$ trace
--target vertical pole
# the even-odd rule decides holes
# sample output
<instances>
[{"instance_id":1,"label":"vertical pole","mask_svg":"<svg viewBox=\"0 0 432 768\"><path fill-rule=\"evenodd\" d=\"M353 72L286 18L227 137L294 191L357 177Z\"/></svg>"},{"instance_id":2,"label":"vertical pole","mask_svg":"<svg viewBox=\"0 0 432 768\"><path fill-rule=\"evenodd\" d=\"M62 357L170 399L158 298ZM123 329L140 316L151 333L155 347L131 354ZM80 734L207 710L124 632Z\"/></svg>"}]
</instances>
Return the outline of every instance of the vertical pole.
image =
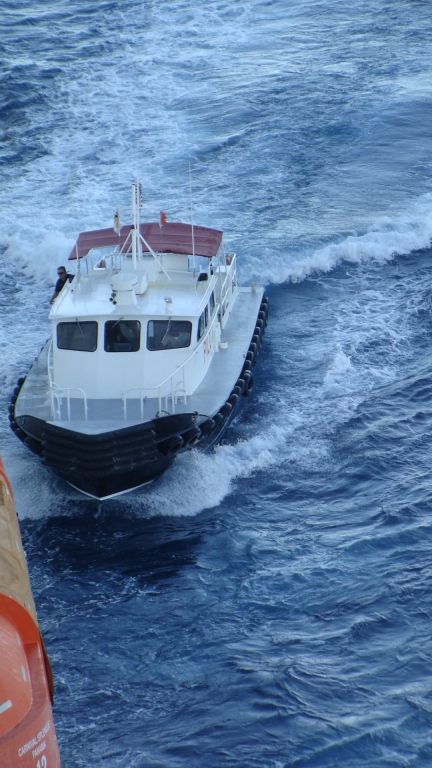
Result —
<instances>
[{"instance_id":1,"label":"vertical pole","mask_svg":"<svg viewBox=\"0 0 432 768\"><path fill-rule=\"evenodd\" d=\"M192 247L193 264L194 272L194 276L195 274L195 268L196 270L195 261L194 238L193 212L192 205L192 197L191 180L191 176L190 161L189 164L189 175L190 195L190 199L191 221L191 225Z\"/></svg>"},{"instance_id":2,"label":"vertical pole","mask_svg":"<svg viewBox=\"0 0 432 768\"><path fill-rule=\"evenodd\" d=\"M136 184L137 192L137 227L136 225L137 233L136 235L137 239L137 257L140 261L142 258L142 242L140 236L140 211L142 204L142 185L137 180Z\"/></svg>"},{"instance_id":3,"label":"vertical pole","mask_svg":"<svg viewBox=\"0 0 432 768\"><path fill-rule=\"evenodd\" d=\"M136 185L134 182L132 185L132 261L133 269L136 270L137 250L136 224Z\"/></svg>"}]
</instances>

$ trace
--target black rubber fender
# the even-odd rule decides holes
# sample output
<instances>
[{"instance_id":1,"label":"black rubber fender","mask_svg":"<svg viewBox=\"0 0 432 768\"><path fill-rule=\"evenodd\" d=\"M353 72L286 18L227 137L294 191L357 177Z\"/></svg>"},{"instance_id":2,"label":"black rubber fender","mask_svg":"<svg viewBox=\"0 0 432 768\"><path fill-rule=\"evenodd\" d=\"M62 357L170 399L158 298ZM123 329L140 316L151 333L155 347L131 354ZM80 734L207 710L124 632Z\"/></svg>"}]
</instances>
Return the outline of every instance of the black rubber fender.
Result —
<instances>
[{"instance_id":1,"label":"black rubber fender","mask_svg":"<svg viewBox=\"0 0 432 768\"><path fill-rule=\"evenodd\" d=\"M240 395L236 393L232 393L229 398L228 403L229 404L234 408L238 400L239 396Z\"/></svg>"},{"instance_id":2,"label":"black rubber fender","mask_svg":"<svg viewBox=\"0 0 432 768\"><path fill-rule=\"evenodd\" d=\"M183 444L183 438L179 435L174 435L169 438L165 440L158 445L160 452L167 456L174 455L182 448Z\"/></svg>"},{"instance_id":3,"label":"black rubber fender","mask_svg":"<svg viewBox=\"0 0 432 768\"><path fill-rule=\"evenodd\" d=\"M26 377L19 377L17 381L17 386L21 389L26 379Z\"/></svg>"},{"instance_id":4,"label":"black rubber fender","mask_svg":"<svg viewBox=\"0 0 432 768\"><path fill-rule=\"evenodd\" d=\"M25 445L34 453L38 455L40 455L42 451L42 446L40 442L29 436L27 436L24 441Z\"/></svg>"},{"instance_id":5,"label":"black rubber fender","mask_svg":"<svg viewBox=\"0 0 432 768\"><path fill-rule=\"evenodd\" d=\"M191 447L195 445L200 439L202 435L201 428L194 426L182 434L183 443L183 447Z\"/></svg>"},{"instance_id":6,"label":"black rubber fender","mask_svg":"<svg viewBox=\"0 0 432 768\"><path fill-rule=\"evenodd\" d=\"M215 422L215 427L218 427L223 422L224 418L224 417L219 411L213 418L214 424Z\"/></svg>"},{"instance_id":7,"label":"black rubber fender","mask_svg":"<svg viewBox=\"0 0 432 768\"><path fill-rule=\"evenodd\" d=\"M230 414L233 406L228 402L226 402L222 407L219 412L225 420Z\"/></svg>"},{"instance_id":8,"label":"black rubber fender","mask_svg":"<svg viewBox=\"0 0 432 768\"><path fill-rule=\"evenodd\" d=\"M256 343L255 342L251 342L249 349L253 356L252 365L254 366L256 362L258 352L258 348Z\"/></svg>"},{"instance_id":9,"label":"black rubber fender","mask_svg":"<svg viewBox=\"0 0 432 768\"><path fill-rule=\"evenodd\" d=\"M243 395L247 397L248 396L252 393L253 388L254 384L254 379L252 374L251 374L247 381Z\"/></svg>"},{"instance_id":10,"label":"black rubber fender","mask_svg":"<svg viewBox=\"0 0 432 768\"><path fill-rule=\"evenodd\" d=\"M209 418L205 420L205 421L201 423L199 427L203 436L210 434L213 430L215 426L215 420L211 418Z\"/></svg>"}]
</instances>

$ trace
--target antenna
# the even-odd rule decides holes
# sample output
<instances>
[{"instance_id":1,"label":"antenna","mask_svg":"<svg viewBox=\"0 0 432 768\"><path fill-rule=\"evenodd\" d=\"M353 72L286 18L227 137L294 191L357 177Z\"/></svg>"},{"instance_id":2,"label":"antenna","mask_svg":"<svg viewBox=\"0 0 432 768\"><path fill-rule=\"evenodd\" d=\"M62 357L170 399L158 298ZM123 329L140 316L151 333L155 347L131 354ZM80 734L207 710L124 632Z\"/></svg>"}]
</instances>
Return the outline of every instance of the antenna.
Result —
<instances>
[{"instance_id":1,"label":"antenna","mask_svg":"<svg viewBox=\"0 0 432 768\"><path fill-rule=\"evenodd\" d=\"M192 205L192 199L191 176L191 172L190 161L189 163L189 175L190 197L190 201L191 223L192 245L193 264L194 272L194 276L196 270L195 261L194 238L193 212Z\"/></svg>"},{"instance_id":2,"label":"antenna","mask_svg":"<svg viewBox=\"0 0 432 768\"><path fill-rule=\"evenodd\" d=\"M76 202L73 198L72 209L72 215L75 233L75 248L77 263L77 273L79 278L81 275L81 261L79 257L78 244L79 233L77 229L76 214ZM72 183L72 169L70 170L69 193L71 193Z\"/></svg>"}]
</instances>

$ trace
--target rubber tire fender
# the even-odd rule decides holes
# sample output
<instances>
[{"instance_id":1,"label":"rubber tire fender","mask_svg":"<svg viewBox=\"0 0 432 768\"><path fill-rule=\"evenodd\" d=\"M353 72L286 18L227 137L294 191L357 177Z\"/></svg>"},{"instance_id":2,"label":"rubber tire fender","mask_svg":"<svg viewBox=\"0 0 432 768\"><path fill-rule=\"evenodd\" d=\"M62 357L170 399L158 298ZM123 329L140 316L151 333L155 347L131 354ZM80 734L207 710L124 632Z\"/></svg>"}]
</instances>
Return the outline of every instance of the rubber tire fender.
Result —
<instances>
[{"instance_id":1,"label":"rubber tire fender","mask_svg":"<svg viewBox=\"0 0 432 768\"><path fill-rule=\"evenodd\" d=\"M232 405L228 402L226 402L222 407L219 412L222 416L225 420L230 414L232 410Z\"/></svg>"},{"instance_id":2,"label":"rubber tire fender","mask_svg":"<svg viewBox=\"0 0 432 768\"><path fill-rule=\"evenodd\" d=\"M168 456L177 454L183 445L183 438L179 435L174 435L161 443L160 443L158 447L161 452L165 455Z\"/></svg>"},{"instance_id":3,"label":"rubber tire fender","mask_svg":"<svg viewBox=\"0 0 432 768\"><path fill-rule=\"evenodd\" d=\"M256 342L251 342L250 347L249 345L249 350L248 354L251 353L253 357L252 362L251 360L253 367L255 364L258 352L258 348Z\"/></svg>"},{"instance_id":4,"label":"rubber tire fender","mask_svg":"<svg viewBox=\"0 0 432 768\"><path fill-rule=\"evenodd\" d=\"M202 433L200 427L194 426L182 434L183 443L183 447L191 447L195 445L201 439Z\"/></svg>"},{"instance_id":5,"label":"rubber tire fender","mask_svg":"<svg viewBox=\"0 0 432 768\"><path fill-rule=\"evenodd\" d=\"M215 420L211 418L209 418L205 420L205 421L201 423L199 427L203 436L204 437L211 433L213 430L215 426Z\"/></svg>"},{"instance_id":6,"label":"rubber tire fender","mask_svg":"<svg viewBox=\"0 0 432 768\"><path fill-rule=\"evenodd\" d=\"M258 350L258 352L261 345L261 337L259 333L254 333L254 335L252 339L252 343L256 344Z\"/></svg>"},{"instance_id":7,"label":"rubber tire fender","mask_svg":"<svg viewBox=\"0 0 432 768\"><path fill-rule=\"evenodd\" d=\"M252 392L254 384L254 378L252 374L251 374L246 383L245 389L243 393L244 396L248 397Z\"/></svg>"},{"instance_id":8,"label":"rubber tire fender","mask_svg":"<svg viewBox=\"0 0 432 768\"><path fill-rule=\"evenodd\" d=\"M213 417L213 420L215 424L215 428L219 426L220 426L224 419L223 415L219 412Z\"/></svg>"}]
</instances>

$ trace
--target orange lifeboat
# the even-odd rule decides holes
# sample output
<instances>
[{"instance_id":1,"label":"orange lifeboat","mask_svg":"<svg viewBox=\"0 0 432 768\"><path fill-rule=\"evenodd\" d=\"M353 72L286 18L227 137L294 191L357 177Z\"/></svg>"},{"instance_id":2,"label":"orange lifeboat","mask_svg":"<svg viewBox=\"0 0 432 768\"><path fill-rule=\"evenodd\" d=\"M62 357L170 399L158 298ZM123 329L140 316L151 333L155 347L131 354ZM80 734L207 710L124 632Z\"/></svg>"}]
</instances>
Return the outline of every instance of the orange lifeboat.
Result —
<instances>
[{"instance_id":1,"label":"orange lifeboat","mask_svg":"<svg viewBox=\"0 0 432 768\"><path fill-rule=\"evenodd\" d=\"M25 556L22 544L12 490L0 456L0 764L1 768L60 768L61 764L55 731L51 706L53 699L53 681L51 669L38 625Z\"/></svg>"}]
</instances>

